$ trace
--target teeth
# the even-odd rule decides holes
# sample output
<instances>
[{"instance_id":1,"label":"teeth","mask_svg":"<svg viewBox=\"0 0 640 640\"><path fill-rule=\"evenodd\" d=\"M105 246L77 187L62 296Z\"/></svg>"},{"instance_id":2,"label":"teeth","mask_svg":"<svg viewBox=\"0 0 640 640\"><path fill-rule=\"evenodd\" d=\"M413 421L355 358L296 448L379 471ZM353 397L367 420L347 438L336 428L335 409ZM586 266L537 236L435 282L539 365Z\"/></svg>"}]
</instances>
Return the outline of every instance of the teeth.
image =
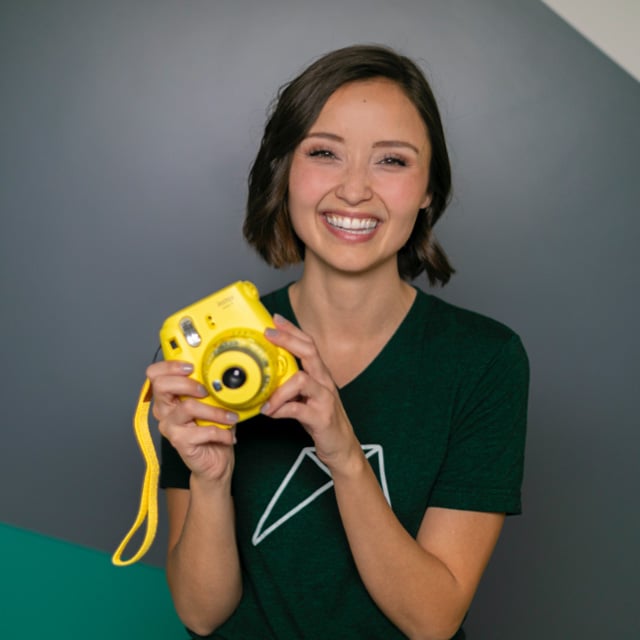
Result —
<instances>
[{"instance_id":1,"label":"teeth","mask_svg":"<svg viewBox=\"0 0 640 640\"><path fill-rule=\"evenodd\" d=\"M325 216L328 223L333 227L340 229L358 233L366 233L376 228L378 224L378 221L372 218L361 218L345 217L332 214L329 214Z\"/></svg>"}]
</instances>

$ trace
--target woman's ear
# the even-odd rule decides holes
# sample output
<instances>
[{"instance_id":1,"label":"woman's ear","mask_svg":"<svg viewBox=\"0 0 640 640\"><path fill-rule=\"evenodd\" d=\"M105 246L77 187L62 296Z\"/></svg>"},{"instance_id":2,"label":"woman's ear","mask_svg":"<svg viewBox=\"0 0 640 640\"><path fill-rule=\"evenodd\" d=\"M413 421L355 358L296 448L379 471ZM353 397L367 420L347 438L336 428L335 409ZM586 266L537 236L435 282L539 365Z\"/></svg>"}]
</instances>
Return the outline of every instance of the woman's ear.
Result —
<instances>
[{"instance_id":1,"label":"woman's ear","mask_svg":"<svg viewBox=\"0 0 640 640\"><path fill-rule=\"evenodd\" d=\"M427 209L430 205L432 201L432 195L431 193L427 193L419 208L422 209Z\"/></svg>"}]
</instances>

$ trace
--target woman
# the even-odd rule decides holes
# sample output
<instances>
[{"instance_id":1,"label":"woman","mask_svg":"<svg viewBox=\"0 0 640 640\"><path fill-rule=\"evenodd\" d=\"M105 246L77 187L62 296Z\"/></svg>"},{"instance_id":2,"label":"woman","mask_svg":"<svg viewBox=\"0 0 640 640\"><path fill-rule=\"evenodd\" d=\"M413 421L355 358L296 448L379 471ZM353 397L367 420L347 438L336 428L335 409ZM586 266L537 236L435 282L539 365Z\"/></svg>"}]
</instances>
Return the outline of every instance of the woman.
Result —
<instances>
[{"instance_id":1,"label":"woman","mask_svg":"<svg viewBox=\"0 0 640 640\"><path fill-rule=\"evenodd\" d=\"M238 416L198 401L207 392L188 376L192 369L178 362L159 362L148 368L163 442L162 484L167 490L169 524L168 579L177 612L194 637L239 638L464 638L461 625L499 535L506 513L519 513L528 379L528 361L517 335L499 323L452 306L409 285L410 280L425 270L431 283L446 283L453 271L431 231L448 203L451 170L437 105L424 76L413 62L384 47L355 46L328 53L285 87L270 118L250 176L245 237L276 268L303 260L302 278L262 299L274 316L276 330L267 330L265 338L296 355L302 369L274 393L258 416L228 430L195 426L196 419L234 425Z\"/></svg>"}]
</instances>

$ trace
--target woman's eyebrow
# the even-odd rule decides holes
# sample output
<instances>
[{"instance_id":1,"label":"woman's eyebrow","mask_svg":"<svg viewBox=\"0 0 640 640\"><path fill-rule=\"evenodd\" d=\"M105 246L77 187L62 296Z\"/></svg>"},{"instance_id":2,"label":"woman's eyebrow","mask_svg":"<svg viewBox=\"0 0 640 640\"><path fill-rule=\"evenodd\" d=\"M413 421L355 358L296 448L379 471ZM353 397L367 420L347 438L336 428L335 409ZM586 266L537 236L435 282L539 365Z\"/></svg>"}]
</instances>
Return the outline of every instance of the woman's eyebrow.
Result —
<instances>
[{"instance_id":1,"label":"woman's eyebrow","mask_svg":"<svg viewBox=\"0 0 640 640\"><path fill-rule=\"evenodd\" d=\"M419 149L413 144L409 142L400 140L385 140L374 143L374 148L383 148L387 147L392 148L400 147L407 148L413 150L417 154L419 154Z\"/></svg>"},{"instance_id":2,"label":"woman's eyebrow","mask_svg":"<svg viewBox=\"0 0 640 640\"><path fill-rule=\"evenodd\" d=\"M319 138L326 139L338 142L344 142L344 139L342 137L332 133L326 132L311 132L307 134L306 138Z\"/></svg>"},{"instance_id":3,"label":"woman's eyebrow","mask_svg":"<svg viewBox=\"0 0 640 640\"><path fill-rule=\"evenodd\" d=\"M402 147L407 148L413 151L417 154L419 154L419 149L413 144L409 142L400 140L382 140L374 143L374 148L393 148ZM318 138L325 139L337 142L344 143L344 138L338 135L328 132L317 131L319 132L310 132L306 137L307 139L312 138Z\"/></svg>"}]
</instances>

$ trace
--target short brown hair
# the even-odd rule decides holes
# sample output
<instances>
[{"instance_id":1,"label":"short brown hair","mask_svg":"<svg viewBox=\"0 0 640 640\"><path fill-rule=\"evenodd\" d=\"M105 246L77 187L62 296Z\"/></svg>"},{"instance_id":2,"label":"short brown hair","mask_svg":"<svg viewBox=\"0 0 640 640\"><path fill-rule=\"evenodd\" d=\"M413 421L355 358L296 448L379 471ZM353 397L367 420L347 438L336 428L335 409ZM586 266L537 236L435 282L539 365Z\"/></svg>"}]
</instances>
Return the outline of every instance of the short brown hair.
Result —
<instances>
[{"instance_id":1,"label":"short brown hair","mask_svg":"<svg viewBox=\"0 0 640 640\"><path fill-rule=\"evenodd\" d=\"M389 48L377 45L355 45L330 52L317 60L293 80L281 88L267 122L261 144L249 175L249 188L246 217L243 228L245 238L269 264L278 268L300 262L304 256L304 246L293 230L288 211L288 184L293 152L307 134L329 97L340 87L349 83L377 78L385 78L397 83L415 106L426 126L432 149L428 188L432 198L430 206L419 215L409 240L398 254L398 269L402 279L411 280L425 270L431 284L447 282L454 271L446 255L434 237L432 230L448 204L451 190L451 169L440 114L432 91L423 73L413 61Z\"/></svg>"}]
</instances>

